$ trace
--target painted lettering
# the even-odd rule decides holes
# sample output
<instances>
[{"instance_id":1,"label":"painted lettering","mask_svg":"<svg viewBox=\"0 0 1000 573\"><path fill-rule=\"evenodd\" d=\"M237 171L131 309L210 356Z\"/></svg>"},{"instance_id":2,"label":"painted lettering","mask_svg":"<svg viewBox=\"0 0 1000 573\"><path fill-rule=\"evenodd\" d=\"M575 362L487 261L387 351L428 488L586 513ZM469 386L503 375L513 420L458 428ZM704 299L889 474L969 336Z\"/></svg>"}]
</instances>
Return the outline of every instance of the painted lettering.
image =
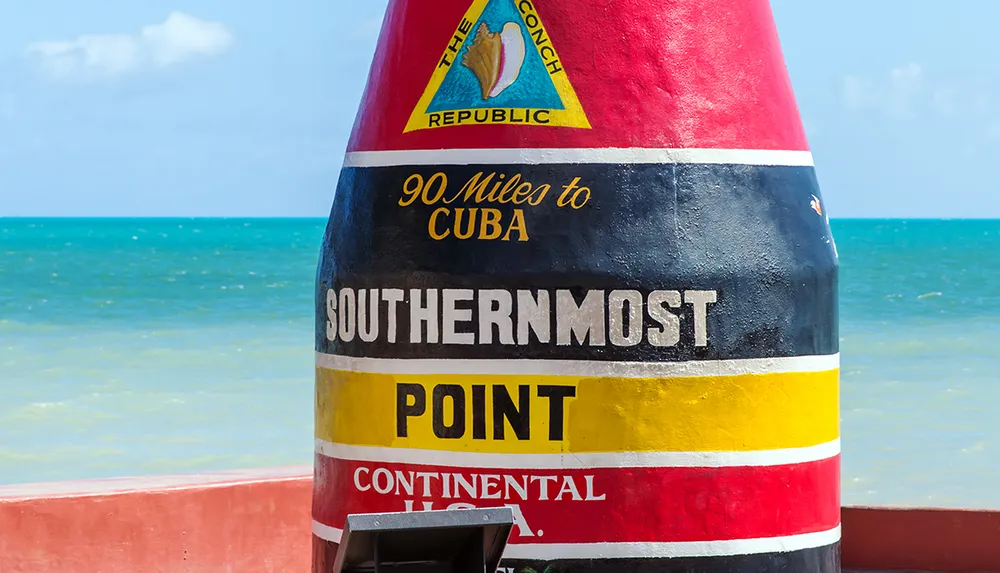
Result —
<instances>
[{"instance_id":1,"label":"painted lettering","mask_svg":"<svg viewBox=\"0 0 1000 573\"><path fill-rule=\"evenodd\" d=\"M452 210L446 207L440 207L432 212L428 225L428 235L435 240L441 240L451 237L458 240L470 240L491 241L495 240L524 242L529 240L523 209L514 209L509 215L496 208L459 207Z\"/></svg>"},{"instance_id":2,"label":"painted lettering","mask_svg":"<svg viewBox=\"0 0 1000 573\"><path fill-rule=\"evenodd\" d=\"M485 500L497 500L518 505L523 502L558 501L595 502L606 501L606 493L597 494L594 475L543 472L539 471L524 473L513 470L503 474L503 470L480 473L474 470L451 473L405 471L378 466L362 465L354 471L354 486L359 491L372 491L381 495L405 496L427 500L422 503L423 510L429 510L437 506L433 500L456 500L448 502L449 506L457 501L471 507L470 502ZM415 502L405 506L407 511L411 511Z\"/></svg>"},{"instance_id":3,"label":"painted lettering","mask_svg":"<svg viewBox=\"0 0 1000 573\"><path fill-rule=\"evenodd\" d=\"M425 116L427 128L450 126L471 125L508 124L535 125L547 125L551 123L551 119L556 110L540 108L492 108L488 109L464 110L436 112L429 113ZM549 45L539 49L551 75L563 70L558 64L558 60L547 61L546 54L554 58L555 52ZM447 54L444 59L451 60Z\"/></svg>"},{"instance_id":4,"label":"painted lettering","mask_svg":"<svg viewBox=\"0 0 1000 573\"><path fill-rule=\"evenodd\" d=\"M501 441L511 439L526 441L531 439L531 421L534 416L543 416L548 428L548 440L561 442L564 438L567 400L576 397L576 387L561 385L540 385L533 390L531 385L523 384L512 387L503 384L473 385L467 390L463 385L445 383L430 385L400 382L396 386L396 435L400 438L410 437L411 421L429 417L434 435L441 439L461 439L471 427L472 439ZM427 407L428 392L431 396L432 406L429 413ZM540 408L532 408L532 402L538 400Z\"/></svg>"},{"instance_id":5,"label":"painted lettering","mask_svg":"<svg viewBox=\"0 0 1000 573\"><path fill-rule=\"evenodd\" d=\"M603 346L668 348L683 345L705 347L711 344L710 317L713 306L721 300L717 290L657 290L646 292L634 289L588 290L552 289L444 289L356 288L327 289L325 301L327 341L345 344L376 344L383 340L393 345L406 340L411 344L440 344L448 346L501 345ZM495 236L497 224L503 229L506 224L498 210L477 207L449 209L441 207L453 215L460 226L447 228L448 233L462 237ZM442 232L444 218L431 215L437 231ZM506 226L512 240L519 234L517 227Z\"/></svg>"}]
</instances>

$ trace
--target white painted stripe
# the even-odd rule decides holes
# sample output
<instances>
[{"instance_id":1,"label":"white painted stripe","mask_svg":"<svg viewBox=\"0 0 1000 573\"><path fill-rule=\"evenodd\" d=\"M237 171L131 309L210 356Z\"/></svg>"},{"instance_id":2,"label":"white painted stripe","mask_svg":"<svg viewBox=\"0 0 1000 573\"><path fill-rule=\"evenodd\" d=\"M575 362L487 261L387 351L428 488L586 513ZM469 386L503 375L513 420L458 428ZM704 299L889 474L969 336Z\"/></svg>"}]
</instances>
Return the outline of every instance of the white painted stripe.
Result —
<instances>
[{"instance_id":1,"label":"white painted stripe","mask_svg":"<svg viewBox=\"0 0 1000 573\"><path fill-rule=\"evenodd\" d=\"M572 149L447 149L347 152L344 161L344 167L376 167L436 165L555 164L725 164L775 166L814 166L812 152L804 151L742 149L693 149L607 148L588 149L576 148Z\"/></svg>"},{"instance_id":2,"label":"white painted stripe","mask_svg":"<svg viewBox=\"0 0 1000 573\"><path fill-rule=\"evenodd\" d=\"M826 531L782 537L696 542L581 543L577 544L533 544L512 543L508 544L503 555L504 559L536 559L541 560L574 559L654 558L716 557L789 552L831 545L841 540L841 526ZM316 536L335 543L339 543L343 533L342 529L326 526L314 520L312 529Z\"/></svg>"},{"instance_id":3,"label":"white painted stripe","mask_svg":"<svg viewBox=\"0 0 1000 573\"><path fill-rule=\"evenodd\" d=\"M511 359L414 359L362 358L320 353L316 353L316 365L322 368L352 372L403 375L401 374L514 375L642 378L664 378L728 376L760 374L822 372L838 369L840 365L840 354L778 358L673 362L623 362Z\"/></svg>"},{"instance_id":4,"label":"white painted stripe","mask_svg":"<svg viewBox=\"0 0 1000 573\"><path fill-rule=\"evenodd\" d=\"M755 467L807 463L831 458L841 453L841 443L839 439L812 447L742 452L644 452L553 454L500 454L375 447L337 444L316 438L315 453L335 459L364 462L417 464L472 468L525 469L641 468L700 467Z\"/></svg>"},{"instance_id":5,"label":"white painted stripe","mask_svg":"<svg viewBox=\"0 0 1000 573\"><path fill-rule=\"evenodd\" d=\"M312 524L312 532L315 536L328 541L339 544L343 535L343 529L328 526L313 519Z\"/></svg>"},{"instance_id":6,"label":"white painted stripe","mask_svg":"<svg viewBox=\"0 0 1000 573\"><path fill-rule=\"evenodd\" d=\"M504 559L542 559L546 560L563 559L642 558L657 557L661 558L712 557L788 552L827 546L838 542L841 537L840 525L833 529L821 532L772 538L695 542L594 543L580 544L509 544L504 553Z\"/></svg>"}]
</instances>

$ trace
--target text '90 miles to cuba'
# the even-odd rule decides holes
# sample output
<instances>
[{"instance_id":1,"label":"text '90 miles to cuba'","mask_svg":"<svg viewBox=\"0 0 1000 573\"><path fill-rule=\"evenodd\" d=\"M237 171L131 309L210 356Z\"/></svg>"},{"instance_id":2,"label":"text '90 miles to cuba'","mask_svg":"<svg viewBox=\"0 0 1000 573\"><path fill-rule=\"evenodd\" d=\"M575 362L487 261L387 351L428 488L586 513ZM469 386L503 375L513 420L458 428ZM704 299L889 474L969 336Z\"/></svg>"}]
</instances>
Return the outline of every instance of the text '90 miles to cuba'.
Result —
<instances>
[{"instance_id":1,"label":"text '90 miles to cuba'","mask_svg":"<svg viewBox=\"0 0 1000 573\"><path fill-rule=\"evenodd\" d=\"M398 206L409 209L417 203L434 208L427 223L427 233L434 240L441 241L446 239L527 242L530 238L524 211L539 207L551 196L556 197L555 204L558 208L580 210L591 201L591 188L581 184L581 177L576 177L559 188L558 195L552 193L552 185L548 183L537 184L527 180L519 173L511 174L477 172L460 187L450 186L448 176L441 171L426 178L420 174L412 174L404 181Z\"/></svg>"}]
</instances>

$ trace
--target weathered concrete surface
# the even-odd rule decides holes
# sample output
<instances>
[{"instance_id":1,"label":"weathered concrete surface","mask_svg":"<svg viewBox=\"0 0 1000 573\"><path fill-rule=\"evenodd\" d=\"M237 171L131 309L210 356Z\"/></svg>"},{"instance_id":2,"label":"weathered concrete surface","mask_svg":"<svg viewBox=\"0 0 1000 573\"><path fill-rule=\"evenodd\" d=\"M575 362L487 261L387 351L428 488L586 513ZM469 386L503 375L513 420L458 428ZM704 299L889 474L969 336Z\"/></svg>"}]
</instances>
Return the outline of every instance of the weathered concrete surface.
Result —
<instances>
[{"instance_id":1,"label":"weathered concrete surface","mask_svg":"<svg viewBox=\"0 0 1000 573\"><path fill-rule=\"evenodd\" d=\"M312 478L309 466L219 473L202 475L106 480L0 487L0 570L4 573L304 573L310 569L311 548L309 512Z\"/></svg>"},{"instance_id":2,"label":"weathered concrete surface","mask_svg":"<svg viewBox=\"0 0 1000 573\"><path fill-rule=\"evenodd\" d=\"M892 508L848 507L842 511L843 533L843 562L845 567L907 571L979 572L1000 572L1000 511L940 509L936 508Z\"/></svg>"},{"instance_id":3,"label":"weathered concrete surface","mask_svg":"<svg viewBox=\"0 0 1000 573\"><path fill-rule=\"evenodd\" d=\"M510 505L517 516L504 562L507 569L586 573L840 573L840 467L838 261L828 218L768 0L390 0L338 182L316 274L316 378L314 532L320 546L315 573L329 572L349 513Z\"/></svg>"}]
</instances>

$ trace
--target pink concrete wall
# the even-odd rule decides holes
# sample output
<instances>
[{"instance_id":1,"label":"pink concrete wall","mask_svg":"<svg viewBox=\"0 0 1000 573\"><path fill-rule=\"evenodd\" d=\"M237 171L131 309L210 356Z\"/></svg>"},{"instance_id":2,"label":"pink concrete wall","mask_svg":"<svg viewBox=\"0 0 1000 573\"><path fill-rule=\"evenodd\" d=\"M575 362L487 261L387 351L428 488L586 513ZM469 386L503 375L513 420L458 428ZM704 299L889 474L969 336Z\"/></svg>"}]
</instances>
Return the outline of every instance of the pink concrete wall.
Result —
<instances>
[{"instance_id":1,"label":"pink concrete wall","mask_svg":"<svg viewBox=\"0 0 1000 573\"><path fill-rule=\"evenodd\" d=\"M310 572L312 470L309 466L182 476L104 480L0 487L0 573L306 573ZM1000 572L1000 511L978 511L847 507L843 511L843 566L852 569L917 570L950 573Z\"/></svg>"},{"instance_id":2,"label":"pink concrete wall","mask_svg":"<svg viewBox=\"0 0 1000 573\"><path fill-rule=\"evenodd\" d=\"M0 570L4 573L292 573L309 571L311 558L310 515L312 477L310 466L189 476L169 476L144 479L123 479L0 487Z\"/></svg>"},{"instance_id":3,"label":"pink concrete wall","mask_svg":"<svg viewBox=\"0 0 1000 573\"><path fill-rule=\"evenodd\" d=\"M842 512L843 559L845 567L871 569L945 572L949 573L1000 572L1000 511L983 511L919 508L915 509L891 508L847 507Z\"/></svg>"}]
</instances>

